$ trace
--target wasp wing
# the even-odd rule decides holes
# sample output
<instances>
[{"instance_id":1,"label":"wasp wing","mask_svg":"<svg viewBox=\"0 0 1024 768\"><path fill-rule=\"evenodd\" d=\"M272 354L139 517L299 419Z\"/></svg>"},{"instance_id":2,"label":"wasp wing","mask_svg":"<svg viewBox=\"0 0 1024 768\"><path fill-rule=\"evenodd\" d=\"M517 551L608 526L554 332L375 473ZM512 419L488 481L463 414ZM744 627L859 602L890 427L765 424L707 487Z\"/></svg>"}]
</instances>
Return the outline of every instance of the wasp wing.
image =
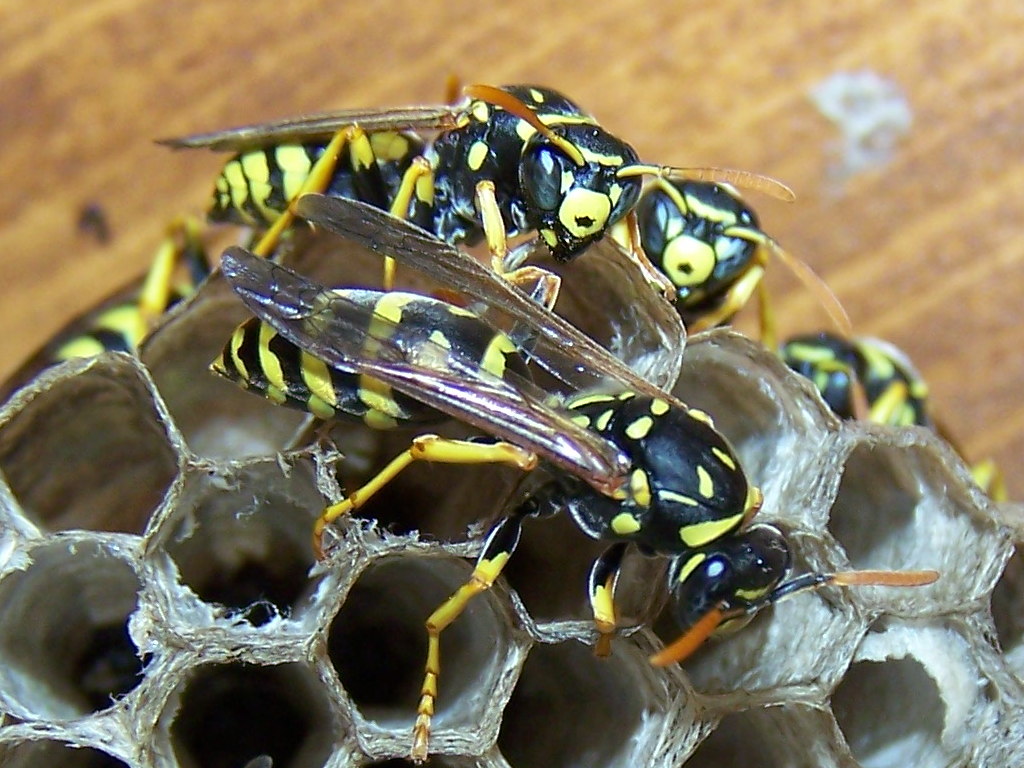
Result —
<instances>
[{"instance_id":1,"label":"wasp wing","mask_svg":"<svg viewBox=\"0 0 1024 768\"><path fill-rule=\"evenodd\" d=\"M536 351L531 358L559 380L582 389L606 389L609 377L635 391L679 403L674 398L640 377L620 360L566 320L542 307L517 288L465 253L412 224L360 202L321 195L307 195L300 198L297 208L299 215L382 255L391 257L436 279L443 284L502 312L536 332L532 343Z\"/></svg>"},{"instance_id":2,"label":"wasp wing","mask_svg":"<svg viewBox=\"0 0 1024 768\"><path fill-rule=\"evenodd\" d=\"M446 130L454 127L459 108L449 105L434 105L375 110L345 110L300 116L259 124L243 126L178 138L160 139L157 143L175 148L205 148L216 151L243 151L280 144L328 140L341 129L357 124L367 132L386 130Z\"/></svg>"},{"instance_id":3,"label":"wasp wing","mask_svg":"<svg viewBox=\"0 0 1024 768\"><path fill-rule=\"evenodd\" d=\"M249 309L288 340L329 365L371 376L414 398L483 431L529 450L608 495L623 484L630 463L615 445L570 420L568 416L544 403L543 394L530 392L527 383L506 381L456 357L450 358L446 347L418 344L416 350L406 350L393 342L393 322L373 312L369 306L348 300L343 293L333 291L235 246L224 252L222 271Z\"/></svg>"}]
</instances>

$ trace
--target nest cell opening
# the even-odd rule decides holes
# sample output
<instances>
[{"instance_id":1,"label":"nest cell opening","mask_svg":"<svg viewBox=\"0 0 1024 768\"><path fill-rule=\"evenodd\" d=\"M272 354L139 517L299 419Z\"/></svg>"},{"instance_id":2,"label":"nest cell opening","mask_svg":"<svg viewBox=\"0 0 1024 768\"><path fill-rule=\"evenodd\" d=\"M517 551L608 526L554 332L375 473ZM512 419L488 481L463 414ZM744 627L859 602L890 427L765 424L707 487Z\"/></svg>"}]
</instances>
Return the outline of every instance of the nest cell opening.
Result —
<instances>
[{"instance_id":1,"label":"nest cell opening","mask_svg":"<svg viewBox=\"0 0 1024 768\"><path fill-rule=\"evenodd\" d=\"M178 460L154 405L151 394L132 364L115 355L99 359L76 376L60 380L14 415L0 430L0 467L28 518L47 531L75 529L140 533L176 476Z\"/></svg>"},{"instance_id":2,"label":"nest cell opening","mask_svg":"<svg viewBox=\"0 0 1024 768\"><path fill-rule=\"evenodd\" d=\"M623 643L614 643L612 655L605 659L596 658L591 648L574 641L565 641L552 645L540 644L532 648L512 696L504 712L498 746L512 768L542 765L552 768L647 765L660 731L667 705L656 680L657 674L638 650Z\"/></svg>"},{"instance_id":3,"label":"nest cell opening","mask_svg":"<svg viewBox=\"0 0 1024 768\"><path fill-rule=\"evenodd\" d=\"M832 708L839 726L854 757L864 768L884 768L911 765L927 768L958 764L958 756L947 751L941 741L945 704L936 683L919 661L910 656L881 662L863 661L852 665L832 696Z\"/></svg>"},{"instance_id":4,"label":"nest cell opening","mask_svg":"<svg viewBox=\"0 0 1024 768\"><path fill-rule=\"evenodd\" d=\"M1021 545L1017 545L991 595L991 609L998 639L1006 659L1018 678L1024 680L1024 612L1020 609L1024 601L1024 556Z\"/></svg>"},{"instance_id":5,"label":"nest cell opening","mask_svg":"<svg viewBox=\"0 0 1024 768\"><path fill-rule=\"evenodd\" d=\"M41 740L20 743L16 745L0 747L0 763L7 768L51 768L56 765L62 768L128 768L127 764L112 755L97 749L79 747L69 744L51 740Z\"/></svg>"},{"instance_id":6,"label":"nest cell opening","mask_svg":"<svg viewBox=\"0 0 1024 768\"><path fill-rule=\"evenodd\" d=\"M258 627L277 616L291 617L302 613L315 585L307 577L314 560L311 542L314 515L324 503L316 489L312 469L302 462L293 465L285 476L276 462L257 464L236 472L227 480L228 488L202 474L189 478L190 487L178 509L176 532L168 538L165 549L178 566L181 581L205 602L224 606L231 613Z\"/></svg>"},{"instance_id":7,"label":"nest cell opening","mask_svg":"<svg viewBox=\"0 0 1024 768\"><path fill-rule=\"evenodd\" d=\"M320 768L331 753L333 741L328 696L315 675L303 665L292 663L276 666L256 666L244 664L226 664L210 665L194 670L180 691L180 700L170 728L171 743L179 764L201 766L205 768L237 768L267 755L275 768Z\"/></svg>"},{"instance_id":8,"label":"nest cell opening","mask_svg":"<svg viewBox=\"0 0 1024 768\"><path fill-rule=\"evenodd\" d=\"M83 716L107 708L116 699L130 692L141 680L143 664L129 636L126 623L135 609L141 584L130 565L95 542L59 542L33 551L33 563L24 571L12 573L0 583L0 688L19 717L33 719L65 719Z\"/></svg>"},{"instance_id":9,"label":"nest cell opening","mask_svg":"<svg viewBox=\"0 0 1024 768\"><path fill-rule=\"evenodd\" d=\"M404 737L412 726L423 680L427 649L426 618L450 595L470 577L470 564L439 557L387 556L370 565L354 584L329 629L328 654L341 683L364 718L385 730L400 730ZM479 726L482 712L493 706L491 699L505 662L509 640L507 620L490 593L474 597L462 615L442 632L440 642L441 674L438 683L439 692L432 727L435 735L439 729Z\"/></svg>"},{"instance_id":10,"label":"nest cell opening","mask_svg":"<svg viewBox=\"0 0 1024 768\"><path fill-rule=\"evenodd\" d=\"M270 454L289 448L291 439L309 417L302 412L274 405L263 398L249 393L209 370L210 364L219 356L235 327L247 317L241 303L232 295L218 297L210 294L229 293L225 285L204 287L205 300L194 302L189 311L176 315L146 340L139 356L149 368L163 399L191 450L202 456L233 459Z\"/></svg>"},{"instance_id":11,"label":"nest cell opening","mask_svg":"<svg viewBox=\"0 0 1024 768\"><path fill-rule=\"evenodd\" d=\"M885 446L863 442L855 447L847 459L827 528L843 547L854 569L908 570L929 569L940 571L940 579L932 586L902 589L882 588L860 588L856 595L865 595L868 602L883 601L894 610L911 611L946 596L956 606L987 589L987 582L995 576L993 564L998 561L1000 540L993 523L981 521L966 492L933 454L920 447Z\"/></svg>"},{"instance_id":12,"label":"nest cell opening","mask_svg":"<svg viewBox=\"0 0 1024 768\"><path fill-rule=\"evenodd\" d=\"M800 705L791 704L734 712L724 717L708 738L704 740L685 763L688 768L747 768L753 764L763 768L814 768L835 764L835 745L829 742L830 720L828 713Z\"/></svg>"}]
</instances>

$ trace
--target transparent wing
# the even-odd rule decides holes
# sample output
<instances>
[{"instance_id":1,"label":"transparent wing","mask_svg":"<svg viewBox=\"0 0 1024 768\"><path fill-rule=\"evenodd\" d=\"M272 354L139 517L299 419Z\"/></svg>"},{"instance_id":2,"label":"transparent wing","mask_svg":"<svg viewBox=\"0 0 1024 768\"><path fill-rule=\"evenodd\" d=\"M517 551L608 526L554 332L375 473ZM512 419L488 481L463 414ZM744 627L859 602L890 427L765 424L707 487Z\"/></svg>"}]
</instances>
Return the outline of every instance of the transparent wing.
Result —
<instances>
[{"instance_id":1,"label":"transparent wing","mask_svg":"<svg viewBox=\"0 0 1024 768\"><path fill-rule=\"evenodd\" d=\"M333 367L369 375L416 399L492 435L532 451L607 495L623 484L630 463L615 446L546 404L542 391L532 389L526 381L499 378L466 361L448 357L447 348L420 342L411 350L394 343L393 322L373 312L371 305L350 300L345 293L331 290L235 246L226 251L222 260L222 272L250 310L288 340Z\"/></svg>"},{"instance_id":2,"label":"transparent wing","mask_svg":"<svg viewBox=\"0 0 1024 768\"><path fill-rule=\"evenodd\" d=\"M531 359L561 381L581 389L607 389L608 380L612 380L632 390L678 403L674 398L638 376L624 363L570 323L531 300L528 296L465 253L412 224L362 203L319 195L305 195L298 202L299 216L352 240L382 255L391 257L436 279L444 285L505 313L517 322L535 331Z\"/></svg>"},{"instance_id":3,"label":"transparent wing","mask_svg":"<svg viewBox=\"0 0 1024 768\"><path fill-rule=\"evenodd\" d=\"M242 151L284 143L328 140L342 128L355 124L367 131L392 130L445 130L454 127L459 108L449 105L432 105L376 110L345 110L294 117L266 123L244 126L178 138L160 139L157 143L175 148L205 148L216 151Z\"/></svg>"}]
</instances>

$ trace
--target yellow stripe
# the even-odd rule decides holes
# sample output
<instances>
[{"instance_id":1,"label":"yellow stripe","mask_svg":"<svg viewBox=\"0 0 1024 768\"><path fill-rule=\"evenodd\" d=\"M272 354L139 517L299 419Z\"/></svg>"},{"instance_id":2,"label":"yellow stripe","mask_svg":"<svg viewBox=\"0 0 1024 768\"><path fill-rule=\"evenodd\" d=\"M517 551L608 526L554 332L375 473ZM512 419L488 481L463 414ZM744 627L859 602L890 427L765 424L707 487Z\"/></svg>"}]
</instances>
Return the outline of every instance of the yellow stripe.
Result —
<instances>
[{"instance_id":1,"label":"yellow stripe","mask_svg":"<svg viewBox=\"0 0 1024 768\"><path fill-rule=\"evenodd\" d=\"M283 195L286 200L292 200L300 191L302 186L308 177L313 164L304 148L300 145L286 144L277 147L274 151L275 161L281 171L282 177Z\"/></svg>"},{"instance_id":2,"label":"yellow stripe","mask_svg":"<svg viewBox=\"0 0 1024 768\"><path fill-rule=\"evenodd\" d=\"M687 412L689 416L696 420L704 423L713 428L714 428L714 422L709 414L702 410L694 408L689 408Z\"/></svg>"},{"instance_id":3,"label":"yellow stripe","mask_svg":"<svg viewBox=\"0 0 1024 768\"><path fill-rule=\"evenodd\" d=\"M319 419L329 419L336 415L337 398L329 368L322 360L302 351L300 355L300 373L303 381L312 393L306 404L310 412Z\"/></svg>"},{"instance_id":4,"label":"yellow stripe","mask_svg":"<svg viewBox=\"0 0 1024 768\"><path fill-rule=\"evenodd\" d=\"M615 412L613 409L609 409L602 412L595 421L595 426L598 431L603 431L607 428L609 423Z\"/></svg>"},{"instance_id":5,"label":"yellow stripe","mask_svg":"<svg viewBox=\"0 0 1024 768\"><path fill-rule=\"evenodd\" d=\"M657 494L660 498L670 502L678 503L690 506L700 506L700 502L693 498L667 489L662 489L657 492Z\"/></svg>"},{"instance_id":6,"label":"yellow stripe","mask_svg":"<svg viewBox=\"0 0 1024 768\"><path fill-rule=\"evenodd\" d=\"M261 369L268 381L269 385L283 392L288 388L279 359L269 350L269 344L278 334L267 324L261 323L259 327L259 336L258 353Z\"/></svg>"},{"instance_id":7,"label":"yellow stripe","mask_svg":"<svg viewBox=\"0 0 1024 768\"><path fill-rule=\"evenodd\" d=\"M246 325L241 325L236 328L232 334L230 341L230 350L231 362L235 369L241 376L243 380L248 381L251 377L242 360L239 353L240 348L245 341L246 331Z\"/></svg>"},{"instance_id":8,"label":"yellow stripe","mask_svg":"<svg viewBox=\"0 0 1024 768\"><path fill-rule=\"evenodd\" d=\"M223 166L222 175L226 181L230 189L231 200L233 207L240 211L243 210L243 206L248 198L248 188L241 164L238 160L231 160Z\"/></svg>"},{"instance_id":9,"label":"yellow stripe","mask_svg":"<svg viewBox=\"0 0 1024 768\"><path fill-rule=\"evenodd\" d=\"M496 334L489 343L482 357L481 368L486 371L500 378L504 376L507 363L507 355L517 353L517 348L513 342L503 334Z\"/></svg>"},{"instance_id":10,"label":"yellow stripe","mask_svg":"<svg viewBox=\"0 0 1024 768\"><path fill-rule=\"evenodd\" d=\"M573 408L588 406L594 404L614 402L616 397L606 394L593 394L583 396L573 399L570 403Z\"/></svg>"},{"instance_id":11,"label":"yellow stripe","mask_svg":"<svg viewBox=\"0 0 1024 768\"><path fill-rule=\"evenodd\" d=\"M741 522L743 515L739 514L724 518L682 526L679 531L680 538L688 547L699 547L718 539L727 534Z\"/></svg>"},{"instance_id":12,"label":"yellow stripe","mask_svg":"<svg viewBox=\"0 0 1024 768\"><path fill-rule=\"evenodd\" d=\"M384 415L400 419L401 414L390 387L385 383L368 375L359 375L359 398L365 405L373 411L377 411Z\"/></svg>"},{"instance_id":13,"label":"yellow stripe","mask_svg":"<svg viewBox=\"0 0 1024 768\"><path fill-rule=\"evenodd\" d=\"M731 470L736 470L736 464L732 457L726 452L714 445L711 450L714 455L727 467Z\"/></svg>"},{"instance_id":14,"label":"yellow stripe","mask_svg":"<svg viewBox=\"0 0 1024 768\"><path fill-rule=\"evenodd\" d=\"M251 199L263 214L265 218L273 218L278 214L267 207L267 202L272 190L270 183L270 172L266 156L263 151L253 151L241 156L242 169L249 183L251 194Z\"/></svg>"}]
</instances>

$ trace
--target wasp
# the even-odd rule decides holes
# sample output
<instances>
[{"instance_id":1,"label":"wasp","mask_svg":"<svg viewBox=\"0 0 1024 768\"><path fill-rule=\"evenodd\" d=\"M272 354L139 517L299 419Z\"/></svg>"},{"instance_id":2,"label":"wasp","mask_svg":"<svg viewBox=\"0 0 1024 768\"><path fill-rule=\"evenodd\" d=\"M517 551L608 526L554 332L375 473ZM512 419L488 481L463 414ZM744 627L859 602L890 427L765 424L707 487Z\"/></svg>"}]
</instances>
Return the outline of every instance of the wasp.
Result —
<instances>
[{"instance_id":1,"label":"wasp","mask_svg":"<svg viewBox=\"0 0 1024 768\"><path fill-rule=\"evenodd\" d=\"M639 243L647 258L664 274L674 287L673 300L689 331L698 332L727 322L757 294L761 311L761 338L770 349L775 347L774 325L762 279L769 261L773 256L788 267L815 296L842 335L852 336L850 322L844 309L829 287L806 263L789 253L762 229L758 215L733 186L722 182L695 180L675 180L659 176L645 186L635 208ZM625 221L613 226L612 234L619 243L628 248L631 236Z\"/></svg>"},{"instance_id":2,"label":"wasp","mask_svg":"<svg viewBox=\"0 0 1024 768\"><path fill-rule=\"evenodd\" d=\"M304 193L317 192L365 202L424 228L448 244L487 242L493 270L519 285L542 286L536 291L546 306L554 306L559 284L557 277L537 267L523 266L526 250L509 249L508 238L535 231L557 261L569 261L603 236L613 224L630 216L640 196L644 176L663 178L713 177L743 183L789 200L793 193L777 181L749 173L720 169L686 169L640 163L635 149L603 128L577 104L553 89L528 85L470 85L457 103L392 109L346 111L297 118L162 141L173 147L203 147L236 152L219 173L209 218L247 224L267 231L254 250L268 256L296 214L296 202ZM624 229L629 252L648 282L670 295L676 291L668 279L649 262L635 238L636 224ZM386 256L384 288L392 288L393 262Z\"/></svg>"},{"instance_id":3,"label":"wasp","mask_svg":"<svg viewBox=\"0 0 1024 768\"><path fill-rule=\"evenodd\" d=\"M525 327L541 317L543 325L531 329L530 361L583 383L602 381L604 387L571 392L556 402L524 375L514 340L477 319L484 343L463 347L447 316L427 329L403 309L420 301L399 299L402 311L395 311L386 292L369 301L347 289L331 290L237 247L226 251L221 268L234 289L259 320L321 366L359 376L358 388L378 393L373 406L390 412L393 390L484 431L490 442L460 441L423 434L365 485L323 511L314 535L317 545L327 524L354 510L414 461L427 460L458 464L499 463L541 473L538 485L490 528L470 579L427 618L428 654L410 755L419 762L428 756L430 725L438 690L441 632L458 618L472 598L490 588L516 550L523 520L567 512L586 535L610 542L591 568L587 591L598 634L595 651L607 655L616 625L615 586L627 547L670 558L669 592L684 635L650 659L663 666L684 658L718 628L743 622L784 596L829 585L871 584L909 587L929 583L939 576L935 571L815 573L787 579L792 557L782 531L753 521L762 503L762 492L747 479L736 453L708 416L636 376L602 348L578 347L586 337L567 323L524 297L529 313L521 312L505 298L519 292L459 250L379 211L350 201L311 195L298 205L302 217L413 267L439 269L452 277L451 286L484 303L496 305ZM503 366L480 363L479 347L502 349Z\"/></svg>"},{"instance_id":4,"label":"wasp","mask_svg":"<svg viewBox=\"0 0 1024 768\"><path fill-rule=\"evenodd\" d=\"M168 225L165 236L158 247L146 275L63 328L19 369L4 387L10 392L26 383L47 367L73 358L94 356L107 351L134 353L160 316L176 304L192 295L211 270L199 223L193 219L180 218Z\"/></svg>"},{"instance_id":5,"label":"wasp","mask_svg":"<svg viewBox=\"0 0 1024 768\"><path fill-rule=\"evenodd\" d=\"M843 338L827 332L794 336L782 345L779 352L782 359L791 369L812 382L830 409L842 419L863 418L876 423L899 427L923 426L947 437L931 413L928 385L905 353L887 341L867 337ZM996 501L1005 501L1008 497L1002 473L992 460L984 460L971 468L978 486Z\"/></svg>"}]
</instances>

